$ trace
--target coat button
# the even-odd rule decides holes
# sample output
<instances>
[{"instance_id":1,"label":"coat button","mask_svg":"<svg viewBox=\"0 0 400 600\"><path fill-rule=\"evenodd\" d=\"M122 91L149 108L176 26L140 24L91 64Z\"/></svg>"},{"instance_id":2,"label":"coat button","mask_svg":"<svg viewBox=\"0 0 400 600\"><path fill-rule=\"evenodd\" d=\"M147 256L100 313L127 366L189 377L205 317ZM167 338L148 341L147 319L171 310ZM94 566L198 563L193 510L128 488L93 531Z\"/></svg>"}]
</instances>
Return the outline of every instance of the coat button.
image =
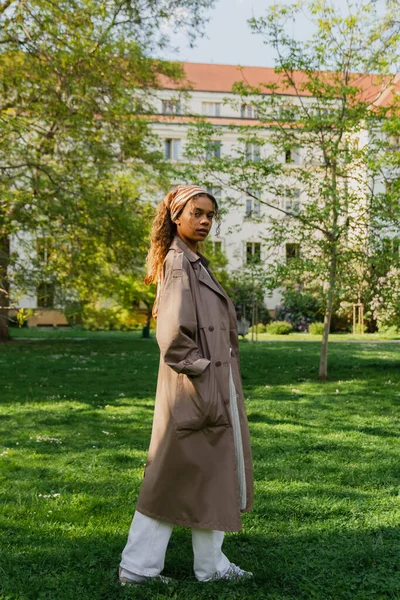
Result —
<instances>
[{"instance_id":1,"label":"coat button","mask_svg":"<svg viewBox=\"0 0 400 600\"><path fill-rule=\"evenodd\" d=\"M216 361L215 366L219 367L219 365L220 367L222 363L220 362L222 361Z\"/></svg>"},{"instance_id":2,"label":"coat button","mask_svg":"<svg viewBox=\"0 0 400 600\"><path fill-rule=\"evenodd\" d=\"M210 331L214 331L214 326L209 326L208 329Z\"/></svg>"}]
</instances>

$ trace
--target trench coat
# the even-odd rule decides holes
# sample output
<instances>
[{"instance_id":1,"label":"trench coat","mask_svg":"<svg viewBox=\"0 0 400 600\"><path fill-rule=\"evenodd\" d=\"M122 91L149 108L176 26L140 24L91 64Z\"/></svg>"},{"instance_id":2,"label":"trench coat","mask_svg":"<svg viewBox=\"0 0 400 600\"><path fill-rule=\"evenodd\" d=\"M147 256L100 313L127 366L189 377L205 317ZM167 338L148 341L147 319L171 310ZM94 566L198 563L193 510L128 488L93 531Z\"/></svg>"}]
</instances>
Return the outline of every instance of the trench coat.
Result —
<instances>
[{"instance_id":1,"label":"trench coat","mask_svg":"<svg viewBox=\"0 0 400 600\"><path fill-rule=\"evenodd\" d=\"M195 253L176 235L173 240L163 264L163 278L154 312L157 319L156 337L160 350L160 358L152 432L147 461L136 509L147 516L192 528L237 531L241 530L241 513L250 510L253 504L253 472L249 432L241 383L236 312L232 301L208 268L209 260L199 253ZM230 412L229 363L236 390L244 456L247 498L245 508L240 508L239 486L232 423Z\"/></svg>"}]
</instances>

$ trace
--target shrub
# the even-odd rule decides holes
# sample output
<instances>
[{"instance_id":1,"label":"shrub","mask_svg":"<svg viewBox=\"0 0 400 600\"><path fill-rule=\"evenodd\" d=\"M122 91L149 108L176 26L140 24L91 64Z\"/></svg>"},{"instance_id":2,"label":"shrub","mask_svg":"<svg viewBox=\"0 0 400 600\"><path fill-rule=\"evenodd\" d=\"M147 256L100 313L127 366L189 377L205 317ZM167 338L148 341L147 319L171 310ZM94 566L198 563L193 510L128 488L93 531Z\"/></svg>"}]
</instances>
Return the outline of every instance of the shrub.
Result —
<instances>
[{"instance_id":1,"label":"shrub","mask_svg":"<svg viewBox=\"0 0 400 600\"><path fill-rule=\"evenodd\" d=\"M400 268L392 266L385 276L379 278L376 293L371 302L371 308L373 312L373 316L377 323L379 332L381 332L382 327L390 328L393 327L400 329Z\"/></svg>"},{"instance_id":2,"label":"shrub","mask_svg":"<svg viewBox=\"0 0 400 600\"><path fill-rule=\"evenodd\" d=\"M265 333L266 331L266 325L262 323L258 323L257 325L251 327L249 331L251 334L254 328L254 333L259 333L257 334Z\"/></svg>"},{"instance_id":3,"label":"shrub","mask_svg":"<svg viewBox=\"0 0 400 600\"><path fill-rule=\"evenodd\" d=\"M275 321L267 325L266 329L268 334L277 335L286 335L292 332L293 328L292 324L285 321Z\"/></svg>"},{"instance_id":4,"label":"shrub","mask_svg":"<svg viewBox=\"0 0 400 600\"><path fill-rule=\"evenodd\" d=\"M129 311L119 306L97 308L92 306L85 306L82 312L82 322L83 328L93 331L100 330L113 330L128 331L140 328L146 324L147 317L144 313ZM152 321L151 325L155 324Z\"/></svg>"},{"instance_id":5,"label":"shrub","mask_svg":"<svg viewBox=\"0 0 400 600\"><path fill-rule=\"evenodd\" d=\"M291 323L296 331L307 331L310 323L317 321L317 319L322 317L323 312L322 310L321 301L309 292L304 292L294 289L288 288L283 292L282 299L282 304L276 308L275 315L277 319Z\"/></svg>"},{"instance_id":6,"label":"shrub","mask_svg":"<svg viewBox=\"0 0 400 600\"><path fill-rule=\"evenodd\" d=\"M400 330L394 325L389 326L385 325L381 325L378 330L380 335L395 336L400 334Z\"/></svg>"},{"instance_id":7,"label":"shrub","mask_svg":"<svg viewBox=\"0 0 400 600\"><path fill-rule=\"evenodd\" d=\"M320 322L313 322L315 323L311 323L309 327L309 333L312 335L322 335L323 333L324 328L324 324Z\"/></svg>"}]
</instances>

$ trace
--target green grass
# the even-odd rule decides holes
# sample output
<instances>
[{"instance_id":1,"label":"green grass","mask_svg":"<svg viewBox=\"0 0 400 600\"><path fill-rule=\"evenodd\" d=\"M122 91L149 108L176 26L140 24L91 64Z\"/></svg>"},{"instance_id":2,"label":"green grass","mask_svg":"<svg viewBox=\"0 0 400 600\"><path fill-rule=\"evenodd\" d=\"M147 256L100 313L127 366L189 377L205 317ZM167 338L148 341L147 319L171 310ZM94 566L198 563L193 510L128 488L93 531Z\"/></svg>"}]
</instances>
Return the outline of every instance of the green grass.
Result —
<instances>
[{"instance_id":1,"label":"green grass","mask_svg":"<svg viewBox=\"0 0 400 600\"><path fill-rule=\"evenodd\" d=\"M140 339L142 333L141 329L129 332L114 331L94 332L81 329L83 328L65 327L54 328L46 327L37 327L29 328L26 327L22 328L10 328L11 337L15 339L25 339L38 338L42 339L89 338L97 338L102 337L111 338L125 338ZM350 341L370 342L381 341L400 341L400 335L375 333L371 334L334 333L330 335L330 341L337 341L341 342ZM305 333L294 332L287 335L258 334L258 341L307 341L320 342L323 336ZM243 340L251 342L251 331L250 331ZM152 329L151 334L153 338L155 333Z\"/></svg>"},{"instance_id":2,"label":"green grass","mask_svg":"<svg viewBox=\"0 0 400 600\"><path fill-rule=\"evenodd\" d=\"M90 334L84 339L20 340L0 346L0 600L60 600L177 599L366 600L400 599L400 470L399 461L400 345L373 342L330 345L330 380L324 384L316 381L319 343L274 342L255 345L241 341L241 366L254 453L256 502L254 510L243 516L243 532L226 536L224 550L231 560L255 573L255 582L200 584L193 579L190 530L176 527L168 549L165 573L180 581L167 588L157 584L137 589L120 588L116 581L116 570L128 532L142 476L150 434L159 353L154 340L139 340L139 334Z\"/></svg>"}]
</instances>

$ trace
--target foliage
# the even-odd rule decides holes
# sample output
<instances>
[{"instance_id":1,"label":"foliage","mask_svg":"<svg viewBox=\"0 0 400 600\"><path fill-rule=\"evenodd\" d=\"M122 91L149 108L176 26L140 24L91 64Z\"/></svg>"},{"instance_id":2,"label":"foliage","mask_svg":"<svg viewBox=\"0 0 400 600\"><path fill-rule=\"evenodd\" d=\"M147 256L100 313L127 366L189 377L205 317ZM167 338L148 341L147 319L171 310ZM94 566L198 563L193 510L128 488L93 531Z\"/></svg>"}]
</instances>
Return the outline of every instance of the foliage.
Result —
<instances>
[{"instance_id":1,"label":"foliage","mask_svg":"<svg viewBox=\"0 0 400 600\"><path fill-rule=\"evenodd\" d=\"M282 293L282 304L276 308L275 317L279 320L284 320L290 322L293 326L294 330L299 331L307 331L309 324L313 321L317 319L323 320L323 309L321 301L309 292L291 288L286 288Z\"/></svg>"},{"instance_id":2,"label":"foliage","mask_svg":"<svg viewBox=\"0 0 400 600\"><path fill-rule=\"evenodd\" d=\"M228 290L230 285L230 276L227 269L228 265L228 260L225 251L216 247L210 239L207 239L199 243L198 249L210 262L210 268L220 282L223 287Z\"/></svg>"},{"instance_id":3,"label":"foliage","mask_svg":"<svg viewBox=\"0 0 400 600\"><path fill-rule=\"evenodd\" d=\"M400 268L396 267L391 267L387 274L379 279L375 296L372 303L372 308L374 316L378 324L379 332L387 330L389 328L395 328L400 329Z\"/></svg>"},{"instance_id":4,"label":"foliage","mask_svg":"<svg viewBox=\"0 0 400 600\"><path fill-rule=\"evenodd\" d=\"M262 333L266 333L266 324L262 323L259 323L255 325L250 327L249 329L249 333L256 333L260 334Z\"/></svg>"},{"instance_id":5,"label":"foliage","mask_svg":"<svg viewBox=\"0 0 400 600\"><path fill-rule=\"evenodd\" d=\"M251 190L266 190L259 199L264 208L265 230L263 240L266 251L274 257L266 266L270 287L285 286L287 281L294 281L305 289L319 288L325 325L320 358L320 379L327 378L328 338L333 311L342 300L355 301L364 294L371 253L370 239L390 227L400 227L400 205L394 202L394 193L381 192L391 143L381 124L399 117L398 106L393 87L396 83L391 71L400 54L400 28L394 4L388 3L385 12L367 0L362 0L356 5L348 4L348 16L333 4L310 0L301 0L293 4L271 6L266 16L250 20L251 27L276 51L275 77L250 86L244 77L232 88L236 98L225 100L236 107L249 102L257 108L259 125L230 127L238 136L238 148L214 160L204 151L212 140L222 138L222 129L200 120L188 135L187 157L202 159L189 167L199 179L206 177L230 190L232 204L241 202L244 194L258 199L259 194ZM301 13L313 23L315 33L305 42L297 41L289 24L294 24ZM248 160L245 146L255 142L260 148L258 160ZM292 254L276 253L287 243L292 244ZM376 73L369 78L360 77L358 73ZM381 206L390 199L391 212Z\"/></svg>"},{"instance_id":6,"label":"foliage","mask_svg":"<svg viewBox=\"0 0 400 600\"><path fill-rule=\"evenodd\" d=\"M152 134L149 113L153 112L154 93L163 75L178 83L184 77L181 65L153 57L168 45L168 28L172 34L181 27L187 27L191 41L202 28L202 11L213 4L211 0L147 0L143 2L82 0L55 2L48 0L6 0L0 7L0 338L6 335L4 318L11 278L14 291L35 290L39 282L57 284L62 295L68 289L85 302L107 282L109 296L121 272L134 273L143 269L143 247L147 242L150 198L169 185L170 167L163 158L158 139ZM34 248L45 239L46 259ZM12 235L16 252L10 253L9 243Z\"/></svg>"},{"instance_id":7,"label":"foliage","mask_svg":"<svg viewBox=\"0 0 400 600\"><path fill-rule=\"evenodd\" d=\"M315 323L310 323L309 328L309 333L312 335L322 335L323 333L324 328L324 324L320 322L313 322Z\"/></svg>"},{"instance_id":8,"label":"foliage","mask_svg":"<svg viewBox=\"0 0 400 600\"><path fill-rule=\"evenodd\" d=\"M273 321L266 326L266 330L268 334L277 335L287 335L293 331L293 326L291 323L284 321Z\"/></svg>"},{"instance_id":9,"label":"foliage","mask_svg":"<svg viewBox=\"0 0 400 600\"><path fill-rule=\"evenodd\" d=\"M400 328L394 325L390 326L385 326L383 325L379 327L379 332L381 335L392 336L396 336L400 335Z\"/></svg>"},{"instance_id":10,"label":"foliage","mask_svg":"<svg viewBox=\"0 0 400 600\"><path fill-rule=\"evenodd\" d=\"M113 330L127 331L139 328L147 324L147 315L143 313L129 311L118 306L113 306L108 308L102 307L93 307L85 306L82 316L82 324L84 328L93 331L102 330L106 331ZM154 320L152 323L154 327Z\"/></svg>"},{"instance_id":11,"label":"foliage","mask_svg":"<svg viewBox=\"0 0 400 600\"><path fill-rule=\"evenodd\" d=\"M238 319L244 318L252 324L253 314L255 319L265 324L271 320L269 312L265 306L264 300L266 289L266 278L262 268L256 265L236 270L232 275L230 279L227 283L227 290L236 307Z\"/></svg>"}]
</instances>

